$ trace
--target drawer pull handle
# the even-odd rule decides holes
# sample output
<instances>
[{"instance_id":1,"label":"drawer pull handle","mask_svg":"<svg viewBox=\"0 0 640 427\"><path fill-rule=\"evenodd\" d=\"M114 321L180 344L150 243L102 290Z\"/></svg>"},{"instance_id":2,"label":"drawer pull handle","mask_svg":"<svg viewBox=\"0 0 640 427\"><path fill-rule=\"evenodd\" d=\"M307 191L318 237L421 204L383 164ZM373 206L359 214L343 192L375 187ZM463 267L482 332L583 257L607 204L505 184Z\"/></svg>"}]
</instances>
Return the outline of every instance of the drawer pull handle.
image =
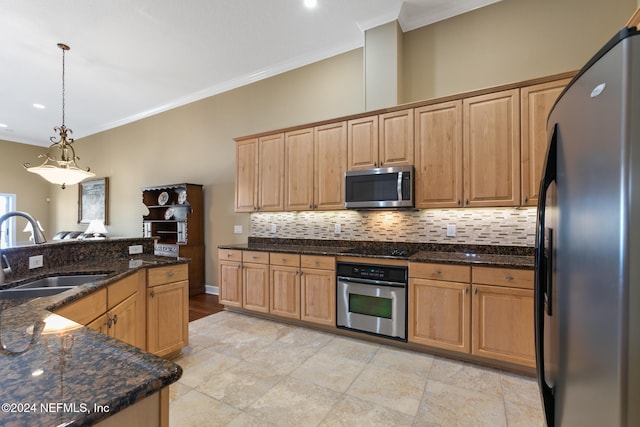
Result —
<instances>
[{"instance_id":1,"label":"drawer pull handle","mask_svg":"<svg viewBox=\"0 0 640 427\"><path fill-rule=\"evenodd\" d=\"M232 253L230 252L228 252L227 255L228 259L230 257L232 257Z\"/></svg>"},{"instance_id":2,"label":"drawer pull handle","mask_svg":"<svg viewBox=\"0 0 640 427\"><path fill-rule=\"evenodd\" d=\"M117 323L118 319L117 315L114 315L113 318L113 324L115 325Z\"/></svg>"},{"instance_id":3,"label":"drawer pull handle","mask_svg":"<svg viewBox=\"0 0 640 427\"><path fill-rule=\"evenodd\" d=\"M153 289L150 293L150 295L153 299L155 297L155 293Z\"/></svg>"},{"instance_id":4,"label":"drawer pull handle","mask_svg":"<svg viewBox=\"0 0 640 427\"><path fill-rule=\"evenodd\" d=\"M475 288L474 290L474 294L477 295L478 295L478 288Z\"/></svg>"},{"instance_id":5,"label":"drawer pull handle","mask_svg":"<svg viewBox=\"0 0 640 427\"><path fill-rule=\"evenodd\" d=\"M169 271L167 274L168 277L170 278L174 276L175 274L173 271Z\"/></svg>"},{"instance_id":6,"label":"drawer pull handle","mask_svg":"<svg viewBox=\"0 0 640 427\"><path fill-rule=\"evenodd\" d=\"M510 281L514 280L514 278L510 276L506 276L505 279L506 281Z\"/></svg>"},{"instance_id":7,"label":"drawer pull handle","mask_svg":"<svg viewBox=\"0 0 640 427\"><path fill-rule=\"evenodd\" d=\"M442 272L438 270L437 270L433 272L433 275L438 276L442 274Z\"/></svg>"},{"instance_id":8,"label":"drawer pull handle","mask_svg":"<svg viewBox=\"0 0 640 427\"><path fill-rule=\"evenodd\" d=\"M469 292L469 288L467 287L465 287L464 292L466 294L470 293Z\"/></svg>"}]
</instances>

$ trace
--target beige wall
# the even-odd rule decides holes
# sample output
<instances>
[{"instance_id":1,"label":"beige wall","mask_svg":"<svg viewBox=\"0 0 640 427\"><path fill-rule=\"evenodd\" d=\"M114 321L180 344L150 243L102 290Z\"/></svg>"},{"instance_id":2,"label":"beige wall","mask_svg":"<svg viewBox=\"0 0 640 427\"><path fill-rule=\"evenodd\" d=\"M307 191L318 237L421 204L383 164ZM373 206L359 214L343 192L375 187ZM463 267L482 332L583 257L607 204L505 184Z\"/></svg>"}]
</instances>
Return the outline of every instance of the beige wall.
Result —
<instances>
[{"instance_id":1,"label":"beige wall","mask_svg":"<svg viewBox=\"0 0 640 427\"><path fill-rule=\"evenodd\" d=\"M90 166L97 175L110 177L110 233L120 236L141 236L141 217L146 212L141 202L140 187L185 182L205 184L206 274L208 284L216 284L216 245L246 241L249 229L249 214L234 214L234 137L356 113L364 111L363 48L342 55L160 114L140 121L76 141L76 149L82 158L81 166ZM403 52L404 102L419 100L511 82L579 68L601 45L623 25L636 7L635 0L505 0L500 3L405 34ZM51 196L50 225L51 230L82 229L77 223L77 189L75 185L65 190L37 182L32 184L35 192L33 211L47 193ZM9 154L17 164L15 174L26 181L25 173L18 166L34 157L42 149L17 148ZM233 235L233 224L244 225L244 235ZM2 182L14 173L0 170ZM22 193L25 184L13 183ZM8 148L1 144L2 160ZM73 117L68 121L73 128Z\"/></svg>"},{"instance_id":2,"label":"beige wall","mask_svg":"<svg viewBox=\"0 0 640 427\"><path fill-rule=\"evenodd\" d=\"M43 148L0 140L0 193L16 194L16 209L30 213L41 223L47 237L52 236L52 228L49 217L50 207L48 200L52 186L38 176L28 172L22 167L23 163L30 163L35 166L43 160L37 157L47 150ZM18 242L26 242L31 234L22 232L27 221L21 218L16 220L17 234L16 238Z\"/></svg>"},{"instance_id":3,"label":"beige wall","mask_svg":"<svg viewBox=\"0 0 640 427\"><path fill-rule=\"evenodd\" d=\"M404 39L404 80L405 88L403 103L443 96L578 69L625 24L636 8L636 0L504 0L481 9L406 33Z\"/></svg>"}]
</instances>

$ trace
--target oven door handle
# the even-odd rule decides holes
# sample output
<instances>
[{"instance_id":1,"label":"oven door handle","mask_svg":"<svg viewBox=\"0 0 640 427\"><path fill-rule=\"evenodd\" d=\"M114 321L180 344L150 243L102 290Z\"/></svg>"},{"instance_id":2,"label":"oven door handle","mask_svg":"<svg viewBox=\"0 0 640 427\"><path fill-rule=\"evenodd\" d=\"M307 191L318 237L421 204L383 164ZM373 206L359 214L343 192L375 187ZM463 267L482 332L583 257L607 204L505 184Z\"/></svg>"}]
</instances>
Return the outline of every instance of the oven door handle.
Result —
<instances>
[{"instance_id":1,"label":"oven door handle","mask_svg":"<svg viewBox=\"0 0 640 427\"><path fill-rule=\"evenodd\" d=\"M356 278L347 277L341 276L337 277L338 282L361 283L361 284L386 286L400 288L406 288L408 284L400 282L391 282L387 281Z\"/></svg>"}]
</instances>

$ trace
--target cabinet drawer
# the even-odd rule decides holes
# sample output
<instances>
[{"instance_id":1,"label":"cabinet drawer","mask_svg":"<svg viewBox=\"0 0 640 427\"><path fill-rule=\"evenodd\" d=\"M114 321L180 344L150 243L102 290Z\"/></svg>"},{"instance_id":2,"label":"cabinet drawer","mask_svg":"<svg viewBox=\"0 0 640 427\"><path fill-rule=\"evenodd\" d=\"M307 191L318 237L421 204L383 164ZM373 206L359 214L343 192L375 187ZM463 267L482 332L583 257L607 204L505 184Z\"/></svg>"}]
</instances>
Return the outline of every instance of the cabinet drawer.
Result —
<instances>
[{"instance_id":1,"label":"cabinet drawer","mask_svg":"<svg viewBox=\"0 0 640 427\"><path fill-rule=\"evenodd\" d=\"M251 251L242 251L242 261L252 263L269 264L269 252Z\"/></svg>"},{"instance_id":2,"label":"cabinet drawer","mask_svg":"<svg viewBox=\"0 0 640 427\"><path fill-rule=\"evenodd\" d=\"M219 249L218 252L218 260L221 261L242 261L242 250Z\"/></svg>"},{"instance_id":3,"label":"cabinet drawer","mask_svg":"<svg viewBox=\"0 0 640 427\"><path fill-rule=\"evenodd\" d=\"M107 288L102 288L97 291L92 293L81 299L64 306L56 310L55 313L81 324L86 325L98 317L104 314L107 310Z\"/></svg>"},{"instance_id":4,"label":"cabinet drawer","mask_svg":"<svg viewBox=\"0 0 640 427\"><path fill-rule=\"evenodd\" d=\"M138 281L139 275L135 273L110 285L107 290L107 310L112 308L132 295L138 290Z\"/></svg>"},{"instance_id":5,"label":"cabinet drawer","mask_svg":"<svg viewBox=\"0 0 640 427\"><path fill-rule=\"evenodd\" d=\"M473 267L472 271L473 277L473 283L528 289L533 289L534 271L532 270L525 270L504 268L484 267Z\"/></svg>"},{"instance_id":6,"label":"cabinet drawer","mask_svg":"<svg viewBox=\"0 0 640 427\"><path fill-rule=\"evenodd\" d=\"M292 266L296 267L300 266L300 254L284 253L269 253L269 263L273 265Z\"/></svg>"},{"instance_id":7,"label":"cabinet drawer","mask_svg":"<svg viewBox=\"0 0 640 427\"><path fill-rule=\"evenodd\" d=\"M412 277L446 281L461 282L469 282L471 278L471 268L467 266L443 264L425 263L412 263L409 264L409 276Z\"/></svg>"},{"instance_id":8,"label":"cabinet drawer","mask_svg":"<svg viewBox=\"0 0 640 427\"><path fill-rule=\"evenodd\" d=\"M151 287L167 283L175 282L184 280L188 280L188 264L177 264L163 267L151 268L147 270L147 286Z\"/></svg>"},{"instance_id":9,"label":"cabinet drawer","mask_svg":"<svg viewBox=\"0 0 640 427\"><path fill-rule=\"evenodd\" d=\"M335 257L331 256L321 256L305 255L301 255L301 268L310 268L330 270L335 270L336 266L336 262Z\"/></svg>"}]
</instances>

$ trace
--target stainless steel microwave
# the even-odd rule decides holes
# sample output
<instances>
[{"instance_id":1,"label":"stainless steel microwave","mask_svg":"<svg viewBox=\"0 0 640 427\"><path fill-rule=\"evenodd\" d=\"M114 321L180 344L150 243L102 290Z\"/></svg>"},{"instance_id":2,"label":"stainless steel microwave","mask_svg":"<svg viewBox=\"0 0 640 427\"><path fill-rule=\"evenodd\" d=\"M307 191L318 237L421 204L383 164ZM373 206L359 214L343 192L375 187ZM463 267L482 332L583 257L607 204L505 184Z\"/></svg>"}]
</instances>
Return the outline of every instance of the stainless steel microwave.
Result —
<instances>
[{"instance_id":1,"label":"stainless steel microwave","mask_svg":"<svg viewBox=\"0 0 640 427\"><path fill-rule=\"evenodd\" d=\"M378 168L373 169L346 171L345 176L345 208L352 209L395 208L414 208L414 166L402 166L400 167Z\"/></svg>"}]
</instances>

